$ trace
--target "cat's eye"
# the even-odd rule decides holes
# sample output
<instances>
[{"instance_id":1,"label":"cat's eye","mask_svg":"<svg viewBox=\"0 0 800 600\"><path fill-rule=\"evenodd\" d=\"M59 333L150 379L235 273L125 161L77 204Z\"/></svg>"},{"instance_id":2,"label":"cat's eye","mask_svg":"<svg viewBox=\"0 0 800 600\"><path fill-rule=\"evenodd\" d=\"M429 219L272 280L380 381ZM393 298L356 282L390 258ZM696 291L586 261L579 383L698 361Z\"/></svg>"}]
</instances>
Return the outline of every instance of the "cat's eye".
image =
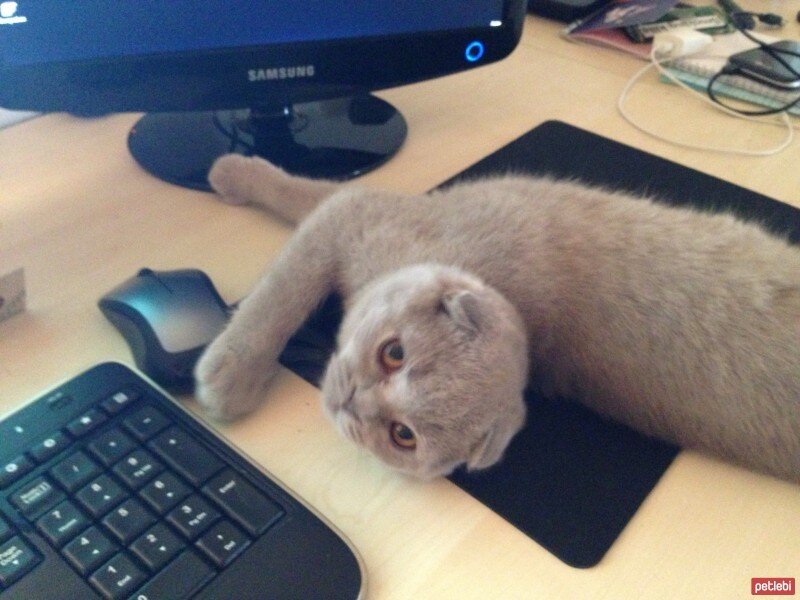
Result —
<instances>
[{"instance_id":1,"label":"cat's eye","mask_svg":"<svg viewBox=\"0 0 800 600\"><path fill-rule=\"evenodd\" d=\"M390 434L392 442L398 447L403 450L412 450L416 448L417 443L415 433L406 425L399 422L392 422L390 426Z\"/></svg>"},{"instance_id":2,"label":"cat's eye","mask_svg":"<svg viewBox=\"0 0 800 600\"><path fill-rule=\"evenodd\" d=\"M382 345L379 352L378 359L380 365L385 372L390 373L398 370L403 367L404 359L404 350L398 339L393 338Z\"/></svg>"}]
</instances>

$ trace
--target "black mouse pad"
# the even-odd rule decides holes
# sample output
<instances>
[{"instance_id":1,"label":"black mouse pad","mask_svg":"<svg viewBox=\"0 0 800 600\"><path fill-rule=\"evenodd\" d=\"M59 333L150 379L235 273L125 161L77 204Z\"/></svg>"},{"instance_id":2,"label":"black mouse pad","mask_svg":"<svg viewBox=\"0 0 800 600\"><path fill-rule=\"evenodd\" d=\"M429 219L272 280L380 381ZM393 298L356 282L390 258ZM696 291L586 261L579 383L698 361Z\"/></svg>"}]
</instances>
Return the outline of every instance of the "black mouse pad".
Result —
<instances>
[{"instance_id":1,"label":"black mouse pad","mask_svg":"<svg viewBox=\"0 0 800 600\"><path fill-rule=\"evenodd\" d=\"M600 561L677 454L677 448L643 436L622 425L610 422L567 400L547 400L528 393L529 416L526 427L513 440L502 463L486 471L473 473L457 471L450 479L566 563L576 567L591 567ZM560 122L550 120L477 163L443 185L462 179L504 172L547 174L637 193L654 194L666 203L730 211L746 219L753 219L796 242L800 241L800 210L704 174ZM342 308L335 297L313 316L288 347L281 360L313 384L318 382L331 349Z\"/></svg>"}]
</instances>

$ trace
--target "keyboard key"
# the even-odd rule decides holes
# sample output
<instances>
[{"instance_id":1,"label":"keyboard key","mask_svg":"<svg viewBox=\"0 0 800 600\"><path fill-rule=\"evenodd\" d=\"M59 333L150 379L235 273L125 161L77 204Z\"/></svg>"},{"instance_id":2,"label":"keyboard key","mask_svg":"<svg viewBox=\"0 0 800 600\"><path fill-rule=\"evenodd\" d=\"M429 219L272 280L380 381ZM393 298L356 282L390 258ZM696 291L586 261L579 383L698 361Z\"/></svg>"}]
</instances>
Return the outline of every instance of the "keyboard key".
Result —
<instances>
[{"instance_id":1,"label":"keyboard key","mask_svg":"<svg viewBox=\"0 0 800 600\"><path fill-rule=\"evenodd\" d=\"M0 518L0 542L4 541L7 538L11 536L12 532L11 528L8 524L4 519Z\"/></svg>"},{"instance_id":2,"label":"keyboard key","mask_svg":"<svg viewBox=\"0 0 800 600\"><path fill-rule=\"evenodd\" d=\"M136 448L136 443L126 434L120 428L113 428L96 437L89 443L88 448L97 459L107 467L112 465L124 456Z\"/></svg>"},{"instance_id":3,"label":"keyboard key","mask_svg":"<svg viewBox=\"0 0 800 600\"><path fill-rule=\"evenodd\" d=\"M151 528L130 546L130 550L152 571L158 571L185 547L184 543L163 523L159 523Z\"/></svg>"},{"instance_id":4,"label":"keyboard key","mask_svg":"<svg viewBox=\"0 0 800 600\"><path fill-rule=\"evenodd\" d=\"M109 413L112 414L116 414L131 404L140 397L140 392L135 388L127 388L116 393L101 402L101 407Z\"/></svg>"},{"instance_id":5,"label":"keyboard key","mask_svg":"<svg viewBox=\"0 0 800 600\"><path fill-rule=\"evenodd\" d=\"M15 505L24 516L31 520L40 513L52 507L64 498L63 492L57 488L44 477L39 477L31 481L9 497L10 502Z\"/></svg>"},{"instance_id":6,"label":"keyboard key","mask_svg":"<svg viewBox=\"0 0 800 600\"><path fill-rule=\"evenodd\" d=\"M16 581L36 565L39 561L39 556L26 544L18 537L15 537L0 545L0 586L8 586Z\"/></svg>"},{"instance_id":7,"label":"keyboard key","mask_svg":"<svg viewBox=\"0 0 800 600\"><path fill-rule=\"evenodd\" d=\"M125 554L119 554L94 573L89 581L102 596L109 600L117 600L129 597L145 580L145 575Z\"/></svg>"},{"instance_id":8,"label":"keyboard key","mask_svg":"<svg viewBox=\"0 0 800 600\"><path fill-rule=\"evenodd\" d=\"M29 452L32 457L39 463L43 463L69 446L70 440L62 431L58 431L53 434L32 448Z\"/></svg>"},{"instance_id":9,"label":"keyboard key","mask_svg":"<svg viewBox=\"0 0 800 600\"><path fill-rule=\"evenodd\" d=\"M161 412L152 406L148 405L136 411L133 415L124 420L123 424L139 441L144 442L148 440L169 425L170 421Z\"/></svg>"},{"instance_id":10,"label":"keyboard key","mask_svg":"<svg viewBox=\"0 0 800 600\"><path fill-rule=\"evenodd\" d=\"M228 521L223 520L215 526L198 540L197 545L218 567L223 568L232 562L234 558L246 548L250 542L246 535Z\"/></svg>"},{"instance_id":11,"label":"keyboard key","mask_svg":"<svg viewBox=\"0 0 800 600\"><path fill-rule=\"evenodd\" d=\"M126 485L135 490L139 489L164 469L163 465L153 457L150 453L143 449L137 449L115 465L113 471Z\"/></svg>"},{"instance_id":12,"label":"keyboard key","mask_svg":"<svg viewBox=\"0 0 800 600\"><path fill-rule=\"evenodd\" d=\"M194 485L198 486L224 467L222 461L203 445L191 438L187 432L182 429L173 426L163 432L148 444L165 462Z\"/></svg>"},{"instance_id":13,"label":"keyboard key","mask_svg":"<svg viewBox=\"0 0 800 600\"><path fill-rule=\"evenodd\" d=\"M54 546L61 547L85 529L91 524L84 514L73 504L68 500L61 503L43 515L36 523L38 529Z\"/></svg>"},{"instance_id":14,"label":"keyboard key","mask_svg":"<svg viewBox=\"0 0 800 600\"><path fill-rule=\"evenodd\" d=\"M122 488L107 475L101 475L79 491L75 497L88 512L95 518L99 518L103 516L124 499L126 495Z\"/></svg>"},{"instance_id":15,"label":"keyboard key","mask_svg":"<svg viewBox=\"0 0 800 600\"><path fill-rule=\"evenodd\" d=\"M203 491L214 500L235 520L245 528L250 535L256 537L262 533L284 513L281 508L237 473L230 469L226 469L203 487Z\"/></svg>"},{"instance_id":16,"label":"keyboard key","mask_svg":"<svg viewBox=\"0 0 800 600\"><path fill-rule=\"evenodd\" d=\"M211 506L211 504L198 495L193 495L182 502L171 511L167 517L167 521L189 540L194 540L205 531L221 516L219 512Z\"/></svg>"},{"instance_id":17,"label":"keyboard key","mask_svg":"<svg viewBox=\"0 0 800 600\"><path fill-rule=\"evenodd\" d=\"M33 469L34 465L29 459L24 456L18 456L0 467L0 489L5 488Z\"/></svg>"},{"instance_id":18,"label":"keyboard key","mask_svg":"<svg viewBox=\"0 0 800 600\"><path fill-rule=\"evenodd\" d=\"M156 518L149 512L139 500L132 498L124 502L105 517L102 522L121 543L127 545L148 528L156 522Z\"/></svg>"},{"instance_id":19,"label":"keyboard key","mask_svg":"<svg viewBox=\"0 0 800 600\"><path fill-rule=\"evenodd\" d=\"M50 470L50 473L57 482L69 492L73 492L84 485L102 472L98 465L82 452L78 451L62 461Z\"/></svg>"},{"instance_id":20,"label":"keyboard key","mask_svg":"<svg viewBox=\"0 0 800 600\"><path fill-rule=\"evenodd\" d=\"M158 476L140 491L140 495L147 501L149 505L161 515L165 514L177 504L191 493L190 489L172 473L167 472Z\"/></svg>"},{"instance_id":21,"label":"keyboard key","mask_svg":"<svg viewBox=\"0 0 800 600\"><path fill-rule=\"evenodd\" d=\"M204 561L197 556L193 551L187 550L179 556L162 571L136 593L135 600L181 600L191 597L215 575L215 571Z\"/></svg>"},{"instance_id":22,"label":"keyboard key","mask_svg":"<svg viewBox=\"0 0 800 600\"><path fill-rule=\"evenodd\" d=\"M67 429L73 436L78 437L86 434L91 431L108 419L103 413L95 409L91 409L68 424Z\"/></svg>"},{"instance_id":23,"label":"keyboard key","mask_svg":"<svg viewBox=\"0 0 800 600\"><path fill-rule=\"evenodd\" d=\"M117 552L113 543L96 527L91 527L63 548L63 554L84 577L96 569Z\"/></svg>"}]
</instances>

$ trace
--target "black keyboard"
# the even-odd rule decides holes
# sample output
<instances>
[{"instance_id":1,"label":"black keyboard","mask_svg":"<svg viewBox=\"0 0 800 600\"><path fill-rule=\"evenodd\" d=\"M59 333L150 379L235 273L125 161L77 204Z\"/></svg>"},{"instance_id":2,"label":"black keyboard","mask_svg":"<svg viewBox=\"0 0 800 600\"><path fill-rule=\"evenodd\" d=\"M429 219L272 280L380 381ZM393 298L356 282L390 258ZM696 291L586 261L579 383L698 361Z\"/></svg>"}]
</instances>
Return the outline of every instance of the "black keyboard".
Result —
<instances>
[{"instance_id":1,"label":"black keyboard","mask_svg":"<svg viewBox=\"0 0 800 600\"><path fill-rule=\"evenodd\" d=\"M362 565L348 543L302 503L189 414L131 370L117 363L105 363L86 371L0 421L0 599L37 600L100 598L146 600L192 598L342 599L359 598L364 592Z\"/></svg>"}]
</instances>

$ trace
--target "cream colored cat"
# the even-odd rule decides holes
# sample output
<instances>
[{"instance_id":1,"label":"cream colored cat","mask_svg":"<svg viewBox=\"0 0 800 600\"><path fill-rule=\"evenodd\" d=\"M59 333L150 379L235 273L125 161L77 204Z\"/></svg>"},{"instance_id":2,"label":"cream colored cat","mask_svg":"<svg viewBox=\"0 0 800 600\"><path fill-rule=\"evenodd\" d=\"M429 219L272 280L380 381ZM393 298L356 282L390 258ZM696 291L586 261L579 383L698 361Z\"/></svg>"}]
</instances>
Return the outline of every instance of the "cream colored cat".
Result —
<instances>
[{"instance_id":1,"label":"cream colored cat","mask_svg":"<svg viewBox=\"0 0 800 600\"><path fill-rule=\"evenodd\" d=\"M212 169L209 180L226 202L260 204L299 226L286 247L203 356L196 369L198 401L215 417L229 420L254 408L263 398L287 339L330 292L339 291L345 300L345 317L322 386L324 408L342 433L401 471L426 479L447 473L460 464L482 469L496 463L525 418L522 390L530 382L548 394L573 398L644 433L794 481L800 479L800 249L727 215L701 214L574 183L512 176L474 181L421 196L409 196L293 177L260 159L226 155Z\"/></svg>"}]
</instances>

